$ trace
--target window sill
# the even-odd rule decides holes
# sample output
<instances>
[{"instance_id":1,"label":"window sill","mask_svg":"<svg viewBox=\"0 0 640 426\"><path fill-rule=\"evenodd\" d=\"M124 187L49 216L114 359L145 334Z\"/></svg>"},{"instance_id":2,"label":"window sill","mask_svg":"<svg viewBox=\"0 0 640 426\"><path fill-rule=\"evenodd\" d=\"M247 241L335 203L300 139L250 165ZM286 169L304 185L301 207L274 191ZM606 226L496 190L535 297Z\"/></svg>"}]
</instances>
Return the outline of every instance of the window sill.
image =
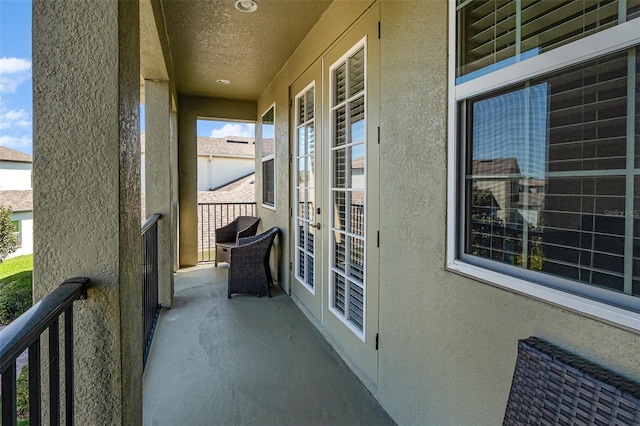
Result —
<instances>
[{"instance_id":1,"label":"window sill","mask_svg":"<svg viewBox=\"0 0 640 426\"><path fill-rule=\"evenodd\" d=\"M537 299L568 310L627 329L640 334L640 313L635 312L600 302L581 296L562 291L531 282L492 271L458 260L447 263L447 270L490 285Z\"/></svg>"},{"instance_id":2,"label":"window sill","mask_svg":"<svg viewBox=\"0 0 640 426\"><path fill-rule=\"evenodd\" d=\"M263 204L261 204L261 207L275 212L276 211L276 207L271 205Z\"/></svg>"}]
</instances>

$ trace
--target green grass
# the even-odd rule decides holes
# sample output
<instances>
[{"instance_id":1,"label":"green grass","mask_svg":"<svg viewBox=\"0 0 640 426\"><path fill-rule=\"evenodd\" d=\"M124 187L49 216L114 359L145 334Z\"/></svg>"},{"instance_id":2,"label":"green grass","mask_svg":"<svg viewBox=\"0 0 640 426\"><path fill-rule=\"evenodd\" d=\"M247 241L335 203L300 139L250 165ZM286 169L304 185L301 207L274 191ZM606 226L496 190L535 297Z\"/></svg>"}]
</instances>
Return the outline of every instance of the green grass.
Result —
<instances>
[{"instance_id":1,"label":"green grass","mask_svg":"<svg viewBox=\"0 0 640 426\"><path fill-rule=\"evenodd\" d=\"M5 325L12 321L28 309L32 304L32 283L33 255L26 255L6 260L0 264L0 324Z\"/></svg>"},{"instance_id":2,"label":"green grass","mask_svg":"<svg viewBox=\"0 0 640 426\"><path fill-rule=\"evenodd\" d=\"M29 271L33 271L33 255L31 254L8 259L0 263L0 283L4 281L5 278L11 277L16 274L22 272Z\"/></svg>"}]
</instances>

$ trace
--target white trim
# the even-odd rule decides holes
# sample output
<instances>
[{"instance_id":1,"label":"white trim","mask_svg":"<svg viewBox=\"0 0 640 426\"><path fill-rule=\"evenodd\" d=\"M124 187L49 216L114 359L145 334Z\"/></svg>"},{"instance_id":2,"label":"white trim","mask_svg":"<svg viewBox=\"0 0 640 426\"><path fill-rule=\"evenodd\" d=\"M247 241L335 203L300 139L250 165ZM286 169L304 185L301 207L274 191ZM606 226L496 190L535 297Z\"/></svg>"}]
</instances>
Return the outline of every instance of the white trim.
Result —
<instances>
[{"instance_id":1,"label":"white trim","mask_svg":"<svg viewBox=\"0 0 640 426\"><path fill-rule=\"evenodd\" d=\"M455 99L459 101L490 91L513 84L563 68L633 46L640 41L640 17L632 20L546 52L510 66L497 70L454 87ZM454 36L453 50L450 54L455 59L456 48L455 37L456 20L455 11L449 15L453 22L453 30ZM451 71L455 75L455 62Z\"/></svg>"},{"instance_id":2,"label":"white trim","mask_svg":"<svg viewBox=\"0 0 640 426\"><path fill-rule=\"evenodd\" d=\"M460 192L461 166L464 160L460 158L460 147L457 139L458 119L458 102L480 94L488 92L556 70L626 48L640 43L640 17L626 22L521 62L469 81L456 86L456 7L455 0L449 0L449 21L448 60L449 74L448 79L449 97L448 101L447 186L447 224L446 269L473 279L546 302L588 316L636 331L640 331L640 313L611 305L568 292L474 265L459 259L456 253L460 242L458 238Z\"/></svg>"},{"instance_id":3,"label":"white trim","mask_svg":"<svg viewBox=\"0 0 640 426\"><path fill-rule=\"evenodd\" d=\"M447 269L484 282L491 285L496 285L512 291L536 298L549 303L616 324L623 326L636 331L640 331L640 314L635 312L600 302L581 296L503 274L467 263L460 260L455 260L447 264Z\"/></svg>"}]
</instances>

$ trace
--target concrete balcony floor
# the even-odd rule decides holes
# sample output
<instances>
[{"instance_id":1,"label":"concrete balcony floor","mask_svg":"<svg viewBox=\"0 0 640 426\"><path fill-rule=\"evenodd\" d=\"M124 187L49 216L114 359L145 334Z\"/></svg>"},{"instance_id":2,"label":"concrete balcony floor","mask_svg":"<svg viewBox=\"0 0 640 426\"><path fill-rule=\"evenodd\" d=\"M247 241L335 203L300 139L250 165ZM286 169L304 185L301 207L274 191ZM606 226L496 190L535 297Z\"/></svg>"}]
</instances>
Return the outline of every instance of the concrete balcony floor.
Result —
<instances>
[{"instance_id":1,"label":"concrete balcony floor","mask_svg":"<svg viewBox=\"0 0 640 426\"><path fill-rule=\"evenodd\" d=\"M273 298L237 294L231 301L226 296L227 267L200 266L176 273L174 307L161 313L150 355L144 375L143 408L145 426L173 425L392 425L391 419L288 296L277 286L272 289Z\"/></svg>"}]
</instances>

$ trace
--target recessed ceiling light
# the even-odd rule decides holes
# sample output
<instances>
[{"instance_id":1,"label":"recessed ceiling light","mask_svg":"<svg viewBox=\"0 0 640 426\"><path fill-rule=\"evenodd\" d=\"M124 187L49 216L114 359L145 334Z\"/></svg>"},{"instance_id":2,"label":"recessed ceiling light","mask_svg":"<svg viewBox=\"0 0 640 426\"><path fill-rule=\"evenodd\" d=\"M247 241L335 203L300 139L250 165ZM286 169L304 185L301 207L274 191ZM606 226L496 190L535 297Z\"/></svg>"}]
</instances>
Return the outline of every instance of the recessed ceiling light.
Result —
<instances>
[{"instance_id":1,"label":"recessed ceiling light","mask_svg":"<svg viewBox=\"0 0 640 426\"><path fill-rule=\"evenodd\" d=\"M247 12L247 13L256 11L258 9L258 5L256 1L252 0L237 0L235 4L236 9L237 9L242 12Z\"/></svg>"},{"instance_id":2,"label":"recessed ceiling light","mask_svg":"<svg viewBox=\"0 0 640 426\"><path fill-rule=\"evenodd\" d=\"M230 84L230 80L223 79L220 79L216 80L217 83L223 85L225 85Z\"/></svg>"}]
</instances>

